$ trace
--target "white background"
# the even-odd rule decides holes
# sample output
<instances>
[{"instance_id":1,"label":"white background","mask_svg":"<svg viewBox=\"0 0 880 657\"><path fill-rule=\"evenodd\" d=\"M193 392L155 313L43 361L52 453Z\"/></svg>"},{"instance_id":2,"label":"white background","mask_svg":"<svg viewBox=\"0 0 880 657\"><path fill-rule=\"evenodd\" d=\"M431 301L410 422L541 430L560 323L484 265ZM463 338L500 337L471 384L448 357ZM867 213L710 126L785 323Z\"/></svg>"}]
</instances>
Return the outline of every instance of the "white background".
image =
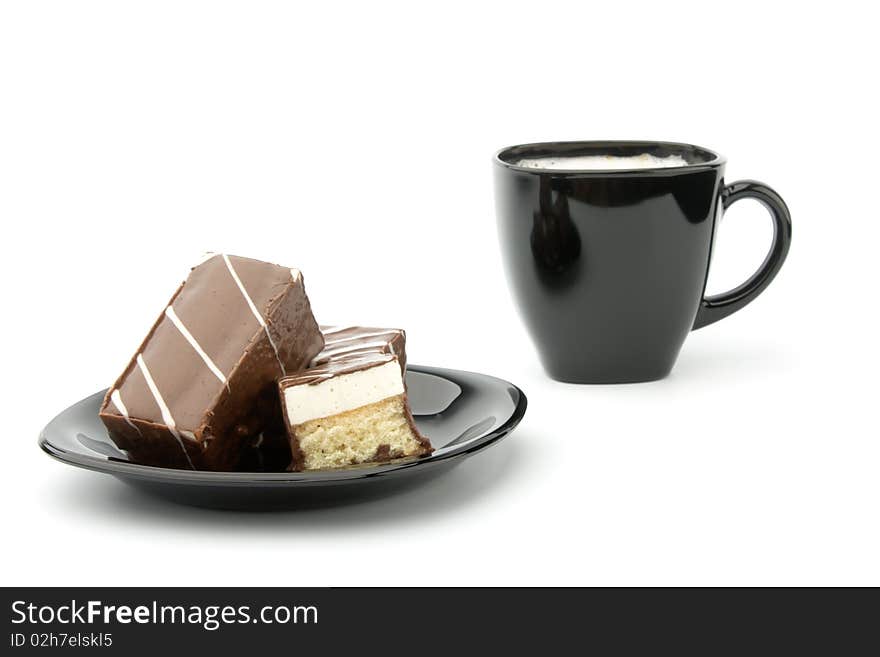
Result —
<instances>
[{"instance_id":1,"label":"white background","mask_svg":"<svg viewBox=\"0 0 880 657\"><path fill-rule=\"evenodd\" d=\"M175 2L5 2L0 10L0 220L3 226L2 423L3 584L232 585L486 584L687 585L880 584L877 270L878 218L877 39L867 3L669 2L337 3ZM451 472L403 495L325 510L239 515L177 507L143 497L113 479L56 463L37 450L36 435L56 411L112 382L189 266L206 250L231 252L300 267L319 321L401 326L408 330L410 362L481 371L512 380L525 390L531 403L521 427L506 440ZM651 384L600 387L554 384L543 373L505 287L496 241L490 160L495 149L518 142L593 138L648 138L699 143L728 156L727 179L756 178L774 186L790 204L795 232L789 260L769 289L747 309L690 337L670 378ZM742 202L723 221L709 291L733 288L759 264L770 242L770 223L760 206Z\"/></svg>"}]
</instances>

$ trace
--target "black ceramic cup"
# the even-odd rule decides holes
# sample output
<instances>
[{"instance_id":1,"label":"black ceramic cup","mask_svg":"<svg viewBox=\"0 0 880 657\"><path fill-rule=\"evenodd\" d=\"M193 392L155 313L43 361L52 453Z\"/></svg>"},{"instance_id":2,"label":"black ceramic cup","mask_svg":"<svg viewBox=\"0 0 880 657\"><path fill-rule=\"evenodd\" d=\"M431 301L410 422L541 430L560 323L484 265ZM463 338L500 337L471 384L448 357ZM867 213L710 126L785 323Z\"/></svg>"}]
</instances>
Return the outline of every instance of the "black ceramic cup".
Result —
<instances>
[{"instance_id":1,"label":"black ceramic cup","mask_svg":"<svg viewBox=\"0 0 880 657\"><path fill-rule=\"evenodd\" d=\"M641 141L586 141L527 144L501 149L494 158L497 219L503 259L513 295L547 373L556 380L579 383L618 383L657 380L669 374L688 333L732 314L756 298L772 281L786 258L791 238L790 214L781 197L769 187L756 181L723 182L725 158L707 149L685 144ZM769 253L757 272L742 285L724 294L706 297L705 286L719 217L733 202L745 198L757 199L769 210L774 223L774 235ZM524 159L583 156L629 157L646 155L679 165L621 169L593 168L589 170L536 168L519 164Z\"/></svg>"}]
</instances>

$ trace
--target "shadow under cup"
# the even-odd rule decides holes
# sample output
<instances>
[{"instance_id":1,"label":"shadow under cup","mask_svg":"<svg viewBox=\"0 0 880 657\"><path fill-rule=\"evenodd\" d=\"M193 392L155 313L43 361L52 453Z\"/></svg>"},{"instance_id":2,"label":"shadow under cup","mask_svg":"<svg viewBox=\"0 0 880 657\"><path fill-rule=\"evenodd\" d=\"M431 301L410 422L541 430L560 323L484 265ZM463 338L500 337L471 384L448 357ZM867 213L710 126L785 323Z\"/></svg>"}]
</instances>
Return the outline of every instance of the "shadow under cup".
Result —
<instances>
[{"instance_id":1,"label":"shadow under cup","mask_svg":"<svg viewBox=\"0 0 880 657\"><path fill-rule=\"evenodd\" d=\"M692 145L660 142L631 142L606 141L527 144L503 149L496 154L494 164L497 221L503 260L513 295L547 373L556 380L579 383L616 383L650 381L667 376L688 333L737 311L761 293L775 276L787 255L791 237L790 217L784 202L772 189L753 180L724 185L724 158L709 150ZM704 297L709 264L718 218L730 204L742 198L754 198L766 206L774 221L774 240L765 262L749 280L726 294ZM606 157L608 164L598 162L589 156Z\"/></svg>"}]
</instances>

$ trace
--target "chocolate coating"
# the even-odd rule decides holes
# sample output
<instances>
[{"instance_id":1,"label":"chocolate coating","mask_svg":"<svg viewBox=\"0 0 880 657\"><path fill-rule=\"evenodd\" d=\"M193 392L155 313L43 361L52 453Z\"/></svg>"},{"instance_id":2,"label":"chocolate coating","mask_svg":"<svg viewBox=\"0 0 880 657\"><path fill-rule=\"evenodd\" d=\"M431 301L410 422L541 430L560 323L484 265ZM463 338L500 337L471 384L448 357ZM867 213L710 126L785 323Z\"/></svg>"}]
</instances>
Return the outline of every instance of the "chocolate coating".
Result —
<instances>
[{"instance_id":1,"label":"chocolate coating","mask_svg":"<svg viewBox=\"0 0 880 657\"><path fill-rule=\"evenodd\" d=\"M302 370L323 347L323 338L313 316L300 272L285 267L236 256L215 255L194 268L158 318L132 360L106 396L100 414L115 443L140 462L159 466L219 470L236 468L242 451L271 419L260 399L275 392L275 381L286 373ZM126 408L119 408L113 397L114 393ZM152 377L153 390L147 377Z\"/></svg>"},{"instance_id":2,"label":"chocolate coating","mask_svg":"<svg viewBox=\"0 0 880 657\"><path fill-rule=\"evenodd\" d=\"M354 356L375 353L396 355L401 365L401 370L405 371L406 359L405 344L406 340L405 331L401 329L352 326L320 326L324 339L324 349L312 360L311 367L321 366L330 362Z\"/></svg>"},{"instance_id":3,"label":"chocolate coating","mask_svg":"<svg viewBox=\"0 0 880 657\"><path fill-rule=\"evenodd\" d=\"M282 393L285 388L301 385L314 385L330 379L334 377L368 369L393 361L399 361L397 356L378 352L367 352L344 356L334 357L320 364L282 378L277 382Z\"/></svg>"}]
</instances>

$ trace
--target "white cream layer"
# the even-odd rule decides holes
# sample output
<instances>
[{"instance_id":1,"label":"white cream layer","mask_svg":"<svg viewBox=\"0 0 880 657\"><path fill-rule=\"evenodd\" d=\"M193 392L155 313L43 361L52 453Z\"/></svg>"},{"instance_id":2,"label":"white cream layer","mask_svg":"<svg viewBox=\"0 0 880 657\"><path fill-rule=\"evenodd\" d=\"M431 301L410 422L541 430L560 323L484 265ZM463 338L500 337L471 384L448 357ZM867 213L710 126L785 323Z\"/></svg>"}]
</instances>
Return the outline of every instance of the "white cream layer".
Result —
<instances>
[{"instance_id":1,"label":"white cream layer","mask_svg":"<svg viewBox=\"0 0 880 657\"><path fill-rule=\"evenodd\" d=\"M339 375L314 384L307 384L292 386L284 389L284 400L288 419L291 425L297 425L310 420L327 417L355 409L394 396L402 394L404 390L400 366L395 359L384 364L366 369Z\"/></svg>"},{"instance_id":2,"label":"white cream layer","mask_svg":"<svg viewBox=\"0 0 880 657\"><path fill-rule=\"evenodd\" d=\"M563 170L612 170L658 168L665 168L685 166L689 163L679 155L673 155L665 157L658 157L652 154L646 153L633 156L592 155L531 158L523 158L516 162L516 166L538 169Z\"/></svg>"}]
</instances>

